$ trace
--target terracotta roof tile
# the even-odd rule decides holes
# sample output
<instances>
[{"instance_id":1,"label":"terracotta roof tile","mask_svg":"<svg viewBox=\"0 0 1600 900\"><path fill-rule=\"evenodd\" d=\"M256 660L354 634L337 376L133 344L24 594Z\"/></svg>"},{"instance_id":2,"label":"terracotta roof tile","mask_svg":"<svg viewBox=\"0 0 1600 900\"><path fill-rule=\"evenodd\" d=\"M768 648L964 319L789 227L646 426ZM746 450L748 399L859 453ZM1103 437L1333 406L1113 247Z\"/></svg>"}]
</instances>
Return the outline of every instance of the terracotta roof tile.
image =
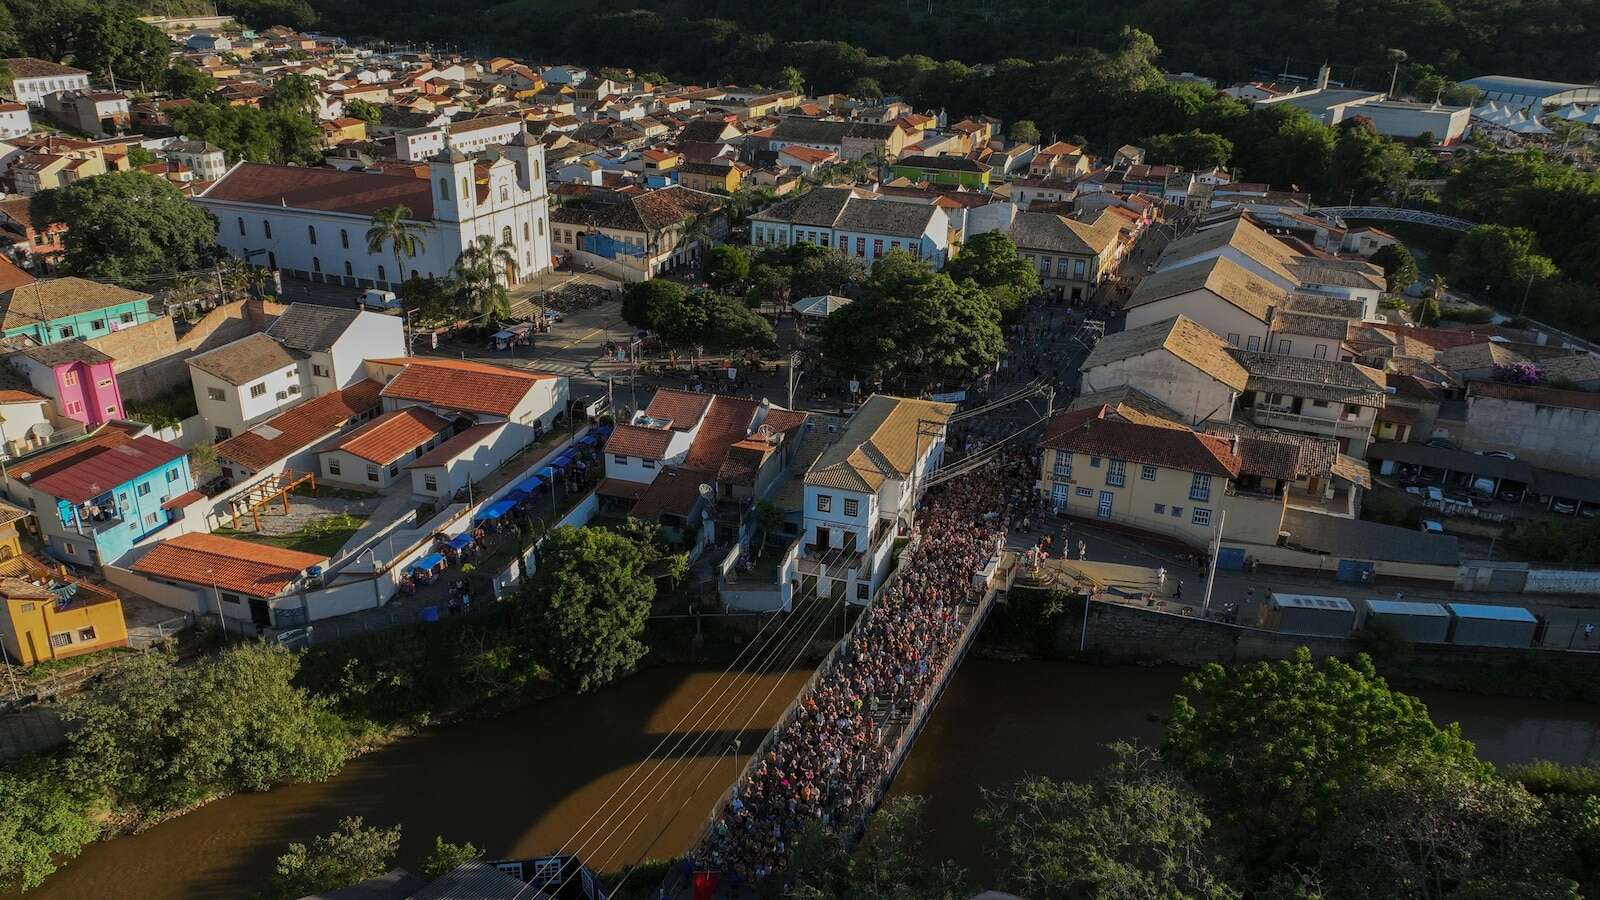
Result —
<instances>
[{"instance_id":1,"label":"terracotta roof tile","mask_svg":"<svg viewBox=\"0 0 1600 900\"><path fill-rule=\"evenodd\" d=\"M654 428L624 424L618 424L614 429L605 446L605 452L617 455L657 459L663 458L670 443L672 433L670 429Z\"/></svg>"},{"instance_id":2,"label":"terracotta roof tile","mask_svg":"<svg viewBox=\"0 0 1600 900\"><path fill-rule=\"evenodd\" d=\"M217 455L253 470L258 471L338 430L350 421L379 406L379 382L364 380L342 390L320 396L302 403L264 423L217 444Z\"/></svg>"},{"instance_id":3,"label":"terracotta roof tile","mask_svg":"<svg viewBox=\"0 0 1600 900\"><path fill-rule=\"evenodd\" d=\"M449 421L419 406L389 412L344 435L335 438L319 447L318 452L344 451L365 460L382 465L396 461L449 427Z\"/></svg>"},{"instance_id":4,"label":"terracotta roof tile","mask_svg":"<svg viewBox=\"0 0 1600 900\"><path fill-rule=\"evenodd\" d=\"M405 368L385 385L381 395L387 398L405 399L449 409L505 416L512 412L538 381L559 377L551 374L460 360L413 357L378 361L403 364Z\"/></svg>"},{"instance_id":5,"label":"terracotta roof tile","mask_svg":"<svg viewBox=\"0 0 1600 900\"><path fill-rule=\"evenodd\" d=\"M1131 462L1231 478L1239 474L1243 461L1233 452L1227 439L1186 429L1135 423L1119 419L1110 406L1064 411L1053 417L1041 442L1042 447L1121 459Z\"/></svg>"},{"instance_id":6,"label":"terracotta roof tile","mask_svg":"<svg viewBox=\"0 0 1600 900\"><path fill-rule=\"evenodd\" d=\"M202 194L198 200L228 201L365 215L400 204L407 205L416 221L429 221L434 216L431 183L424 178L310 167L284 166L248 162L237 165Z\"/></svg>"},{"instance_id":7,"label":"terracotta roof tile","mask_svg":"<svg viewBox=\"0 0 1600 900\"><path fill-rule=\"evenodd\" d=\"M693 510L700 497L699 486L714 480L714 474L706 471L673 466L663 470L642 493L630 514L643 519L651 519L663 514L686 516Z\"/></svg>"},{"instance_id":8,"label":"terracotta roof tile","mask_svg":"<svg viewBox=\"0 0 1600 900\"><path fill-rule=\"evenodd\" d=\"M408 464L407 469L438 467L444 466L475 444L486 439L506 426L506 422L488 422L476 424L450 438L422 456Z\"/></svg>"},{"instance_id":9,"label":"terracotta roof tile","mask_svg":"<svg viewBox=\"0 0 1600 900\"><path fill-rule=\"evenodd\" d=\"M149 576L200 585L215 585L218 589L259 598L271 598L287 590L306 568L326 563L326 557L279 548L265 544L202 533L190 533L162 541L132 565L132 571Z\"/></svg>"},{"instance_id":10,"label":"terracotta roof tile","mask_svg":"<svg viewBox=\"0 0 1600 900\"><path fill-rule=\"evenodd\" d=\"M126 432L117 432L123 439L92 443L81 442L73 447L76 453L60 458L46 472L36 472L28 481L29 486L47 495L74 502L85 501L186 455L186 450L150 436L129 437ZM12 468L11 477L18 477Z\"/></svg>"},{"instance_id":11,"label":"terracotta roof tile","mask_svg":"<svg viewBox=\"0 0 1600 900\"><path fill-rule=\"evenodd\" d=\"M710 407L716 395L668 388L660 388L644 411L647 416L657 420L670 420L672 428L680 431L693 429Z\"/></svg>"}]
</instances>

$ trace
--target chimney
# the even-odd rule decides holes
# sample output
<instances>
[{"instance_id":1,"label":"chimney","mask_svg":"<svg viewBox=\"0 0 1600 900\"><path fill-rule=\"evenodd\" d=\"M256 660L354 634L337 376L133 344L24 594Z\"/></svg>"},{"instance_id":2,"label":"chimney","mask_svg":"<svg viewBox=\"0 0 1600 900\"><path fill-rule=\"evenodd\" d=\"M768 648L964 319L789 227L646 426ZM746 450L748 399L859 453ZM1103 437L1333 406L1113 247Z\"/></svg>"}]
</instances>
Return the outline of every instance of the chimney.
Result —
<instances>
[{"instance_id":1,"label":"chimney","mask_svg":"<svg viewBox=\"0 0 1600 900\"><path fill-rule=\"evenodd\" d=\"M1240 447L1240 438L1238 434L1233 434L1231 438L1230 445L1231 454L1234 456L1238 456Z\"/></svg>"},{"instance_id":2,"label":"chimney","mask_svg":"<svg viewBox=\"0 0 1600 900\"><path fill-rule=\"evenodd\" d=\"M1327 89L1331 72L1330 68L1326 63L1318 71L1317 90L1323 90Z\"/></svg>"}]
</instances>

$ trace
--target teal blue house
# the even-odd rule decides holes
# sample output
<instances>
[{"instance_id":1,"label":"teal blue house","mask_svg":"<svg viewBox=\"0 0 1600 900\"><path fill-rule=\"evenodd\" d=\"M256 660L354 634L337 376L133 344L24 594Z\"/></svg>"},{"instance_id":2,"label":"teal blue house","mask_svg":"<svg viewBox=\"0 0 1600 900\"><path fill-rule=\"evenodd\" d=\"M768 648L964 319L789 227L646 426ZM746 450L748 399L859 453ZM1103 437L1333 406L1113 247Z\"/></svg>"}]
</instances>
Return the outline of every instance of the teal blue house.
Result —
<instances>
[{"instance_id":1,"label":"teal blue house","mask_svg":"<svg viewBox=\"0 0 1600 900\"><path fill-rule=\"evenodd\" d=\"M44 345L75 339L90 339L150 321L158 317L150 308L151 295L77 277L65 277L26 284L0 294L0 326L5 337L25 335Z\"/></svg>"}]
</instances>

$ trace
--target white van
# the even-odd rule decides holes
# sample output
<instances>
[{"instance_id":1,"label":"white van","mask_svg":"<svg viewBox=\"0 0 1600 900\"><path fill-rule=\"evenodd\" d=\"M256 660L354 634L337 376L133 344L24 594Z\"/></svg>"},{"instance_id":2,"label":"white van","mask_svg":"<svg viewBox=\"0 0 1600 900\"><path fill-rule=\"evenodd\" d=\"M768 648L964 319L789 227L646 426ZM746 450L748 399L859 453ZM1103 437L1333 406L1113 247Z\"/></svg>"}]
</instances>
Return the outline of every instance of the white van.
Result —
<instances>
[{"instance_id":1,"label":"white van","mask_svg":"<svg viewBox=\"0 0 1600 900\"><path fill-rule=\"evenodd\" d=\"M373 288L365 291L357 298L356 302L358 307L383 311L401 310L402 304L394 292Z\"/></svg>"}]
</instances>

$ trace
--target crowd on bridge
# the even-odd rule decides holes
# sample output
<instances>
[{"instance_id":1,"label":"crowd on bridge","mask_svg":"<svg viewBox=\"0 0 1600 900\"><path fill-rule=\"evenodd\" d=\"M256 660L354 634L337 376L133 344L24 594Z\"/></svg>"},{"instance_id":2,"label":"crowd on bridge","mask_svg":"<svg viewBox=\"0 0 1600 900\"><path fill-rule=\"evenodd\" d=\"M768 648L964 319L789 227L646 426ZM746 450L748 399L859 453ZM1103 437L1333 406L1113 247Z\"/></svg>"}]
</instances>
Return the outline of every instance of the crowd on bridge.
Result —
<instances>
[{"instance_id":1,"label":"crowd on bridge","mask_svg":"<svg viewBox=\"0 0 1600 900\"><path fill-rule=\"evenodd\" d=\"M995 462L930 491L895 575L863 614L849 641L788 718L721 811L700 851L699 865L722 873L729 888L763 878L785 866L796 835L811 821L844 832L857 826L875 803L892 761L895 714L911 710L929 693L972 618L979 592L974 576L1003 550L1007 526L1024 518L1036 503L1031 492L1032 464L1027 452L1006 450Z\"/></svg>"}]
</instances>

